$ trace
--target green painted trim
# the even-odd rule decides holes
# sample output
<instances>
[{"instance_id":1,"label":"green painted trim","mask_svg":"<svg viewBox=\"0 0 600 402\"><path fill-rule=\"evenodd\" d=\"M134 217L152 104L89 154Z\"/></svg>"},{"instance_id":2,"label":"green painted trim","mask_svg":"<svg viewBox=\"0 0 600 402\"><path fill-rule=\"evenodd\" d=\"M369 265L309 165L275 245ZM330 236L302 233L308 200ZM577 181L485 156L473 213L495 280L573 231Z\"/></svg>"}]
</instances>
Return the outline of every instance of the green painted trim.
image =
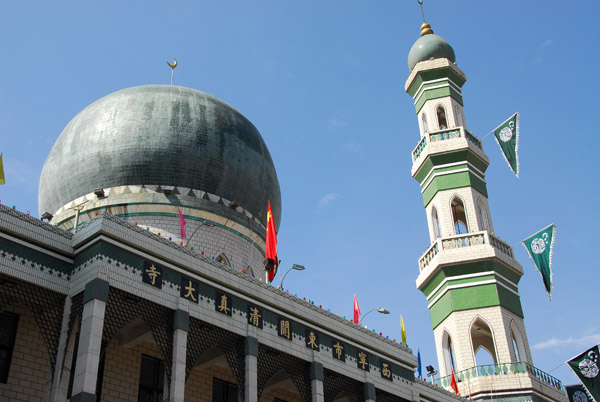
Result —
<instances>
[{"instance_id":1,"label":"green painted trim","mask_svg":"<svg viewBox=\"0 0 600 402\"><path fill-rule=\"evenodd\" d=\"M440 68L429 70L419 72L415 77L406 92L412 97L414 98L415 95L420 86L422 82L430 81L442 78L447 78L450 80L460 88L463 86L466 81L465 79L456 73L449 67Z\"/></svg>"},{"instance_id":2,"label":"green painted trim","mask_svg":"<svg viewBox=\"0 0 600 402\"><path fill-rule=\"evenodd\" d=\"M426 90L415 105L416 114L419 114L427 101L443 98L449 96L458 102L462 106L464 106L463 101L462 95L458 92L452 87L446 87L444 88L439 88L432 90ZM441 92L433 92L439 90L445 90L445 95Z\"/></svg>"},{"instance_id":3,"label":"green painted trim","mask_svg":"<svg viewBox=\"0 0 600 402\"><path fill-rule=\"evenodd\" d=\"M462 96L456 90L449 86L448 87L438 88L426 90L424 92L420 97L417 103L415 104L416 114L420 112L425 103L430 100L442 98L450 96L463 106L463 101Z\"/></svg>"},{"instance_id":4,"label":"green painted trim","mask_svg":"<svg viewBox=\"0 0 600 402\"><path fill-rule=\"evenodd\" d=\"M453 305L450 291L443 296L439 299L437 303L429 309L432 327L434 329L443 321L453 312Z\"/></svg>"},{"instance_id":5,"label":"green painted trim","mask_svg":"<svg viewBox=\"0 0 600 402\"><path fill-rule=\"evenodd\" d=\"M437 166L460 162L468 162L485 174L485 173L489 164L478 156L471 150L466 148L455 151L439 154L429 155L426 161L424 161L419 169L414 176L417 181L421 183L431 170L436 168Z\"/></svg>"},{"instance_id":6,"label":"green painted trim","mask_svg":"<svg viewBox=\"0 0 600 402\"><path fill-rule=\"evenodd\" d=\"M470 171L468 172L462 171L464 172L459 172L435 177L430 183L422 194L425 208L436 195L438 191L468 187L473 187L487 198L487 191L485 183Z\"/></svg>"},{"instance_id":7,"label":"green painted trim","mask_svg":"<svg viewBox=\"0 0 600 402\"><path fill-rule=\"evenodd\" d=\"M431 175L440 173L449 172L462 169L469 168L468 164L466 162L463 164L457 165L440 168L434 167L433 170L434 170ZM422 189L424 184L425 180L419 183ZM458 172L456 173L460 173L462 172ZM428 178L427 181L429 180Z\"/></svg>"},{"instance_id":8,"label":"green painted trim","mask_svg":"<svg viewBox=\"0 0 600 402\"><path fill-rule=\"evenodd\" d=\"M448 287L451 286L467 284L471 283L475 283L483 281L498 279L493 273L488 275L476 277L453 280L452 281L451 276L446 283L437 291L431 295L426 295L426 297L434 299L439 295L445 292ZM515 288L512 285L511 288ZM502 282L505 283L505 281Z\"/></svg>"},{"instance_id":9,"label":"green painted trim","mask_svg":"<svg viewBox=\"0 0 600 402\"><path fill-rule=\"evenodd\" d=\"M486 260L446 265L439 268L438 270L420 290L427 296L448 277L449 281L452 277L466 275L483 272L492 271L496 272L514 283L518 285L521 276L500 262L496 259L488 259Z\"/></svg>"},{"instance_id":10,"label":"green painted trim","mask_svg":"<svg viewBox=\"0 0 600 402\"><path fill-rule=\"evenodd\" d=\"M466 288L455 289L451 290L454 311L459 311L471 309L488 307L493 306L500 305L500 300L499 298L496 284L486 284L488 285L483 285Z\"/></svg>"},{"instance_id":11,"label":"green painted trim","mask_svg":"<svg viewBox=\"0 0 600 402\"><path fill-rule=\"evenodd\" d=\"M500 305L522 318L524 318L524 315L520 301L520 298L506 289L498 286L497 291L498 289L498 294L500 302Z\"/></svg>"}]
</instances>

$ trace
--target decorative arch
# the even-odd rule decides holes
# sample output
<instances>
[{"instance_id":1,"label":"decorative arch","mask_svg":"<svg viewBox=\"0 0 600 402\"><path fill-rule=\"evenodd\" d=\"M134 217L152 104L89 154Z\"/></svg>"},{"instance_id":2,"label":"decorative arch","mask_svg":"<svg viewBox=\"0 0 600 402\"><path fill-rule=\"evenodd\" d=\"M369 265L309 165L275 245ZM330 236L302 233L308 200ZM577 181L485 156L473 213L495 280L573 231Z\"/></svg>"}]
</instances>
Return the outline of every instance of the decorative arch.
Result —
<instances>
[{"instance_id":1,"label":"decorative arch","mask_svg":"<svg viewBox=\"0 0 600 402\"><path fill-rule=\"evenodd\" d=\"M497 350L495 344L495 337L492 328L487 321L480 316L476 316L471 323L469 332L470 336L475 364L478 365L477 360L477 356L481 350L487 351L495 364L498 364Z\"/></svg>"},{"instance_id":2,"label":"decorative arch","mask_svg":"<svg viewBox=\"0 0 600 402\"><path fill-rule=\"evenodd\" d=\"M439 221L438 213L436 208L433 204L431 211L431 219L433 238L434 242L437 238L441 237L441 231Z\"/></svg>"},{"instance_id":3,"label":"decorative arch","mask_svg":"<svg viewBox=\"0 0 600 402\"><path fill-rule=\"evenodd\" d=\"M453 371L456 371L455 355L454 354L453 345L450 334L447 330L444 330L442 337L442 343L443 359L445 371L446 375L447 375Z\"/></svg>"},{"instance_id":4,"label":"decorative arch","mask_svg":"<svg viewBox=\"0 0 600 402\"><path fill-rule=\"evenodd\" d=\"M514 320L512 320L510 325L511 331L511 336L516 362L528 362L526 353L525 346L522 335L519 329Z\"/></svg>"},{"instance_id":5,"label":"decorative arch","mask_svg":"<svg viewBox=\"0 0 600 402\"><path fill-rule=\"evenodd\" d=\"M438 128L441 130L448 128L446 109L445 108L442 104L438 104L436 107L436 115L438 124Z\"/></svg>"},{"instance_id":6,"label":"decorative arch","mask_svg":"<svg viewBox=\"0 0 600 402\"><path fill-rule=\"evenodd\" d=\"M422 125L422 129L423 135L427 134L429 132L429 128L427 120L427 117L425 112L423 112L421 116Z\"/></svg>"},{"instance_id":7,"label":"decorative arch","mask_svg":"<svg viewBox=\"0 0 600 402\"><path fill-rule=\"evenodd\" d=\"M486 230L491 231L489 216L487 212L487 208L485 206L481 197L478 197L477 204L477 211L479 220L480 230Z\"/></svg>"},{"instance_id":8,"label":"decorative arch","mask_svg":"<svg viewBox=\"0 0 600 402\"><path fill-rule=\"evenodd\" d=\"M463 199L458 195L454 195L450 203L453 221L453 225L454 231L456 235L470 232L469 231L468 222L466 214L466 210Z\"/></svg>"},{"instance_id":9,"label":"decorative arch","mask_svg":"<svg viewBox=\"0 0 600 402\"><path fill-rule=\"evenodd\" d=\"M254 277L254 272L251 266L249 264L247 267L242 270L242 272L251 276Z\"/></svg>"},{"instance_id":10,"label":"decorative arch","mask_svg":"<svg viewBox=\"0 0 600 402\"><path fill-rule=\"evenodd\" d=\"M215 261L223 264L228 267L231 267L231 264L228 258L224 252L221 252L215 259Z\"/></svg>"}]
</instances>

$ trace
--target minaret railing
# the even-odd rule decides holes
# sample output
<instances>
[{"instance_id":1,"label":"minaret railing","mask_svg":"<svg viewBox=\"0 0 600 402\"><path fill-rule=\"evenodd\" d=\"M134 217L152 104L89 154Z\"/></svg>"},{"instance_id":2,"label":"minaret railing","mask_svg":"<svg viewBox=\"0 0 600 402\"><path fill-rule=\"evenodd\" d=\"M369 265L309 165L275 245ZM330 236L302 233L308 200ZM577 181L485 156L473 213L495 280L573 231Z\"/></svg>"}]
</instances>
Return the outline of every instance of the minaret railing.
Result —
<instances>
[{"instance_id":1,"label":"minaret railing","mask_svg":"<svg viewBox=\"0 0 600 402\"><path fill-rule=\"evenodd\" d=\"M422 272L439 253L443 251L476 246L488 244L488 245L514 259L513 247L486 231L481 231L439 238L425 251L419 261L419 267Z\"/></svg>"},{"instance_id":2,"label":"minaret railing","mask_svg":"<svg viewBox=\"0 0 600 402\"><path fill-rule=\"evenodd\" d=\"M455 373L455 377L458 383L467 382L472 379L481 377L502 376L508 376L522 374L526 374L560 390L564 390L562 381L526 362L519 362L517 363L505 363L477 366ZM433 383L442 387L450 388L451 375L435 379Z\"/></svg>"},{"instance_id":3,"label":"minaret railing","mask_svg":"<svg viewBox=\"0 0 600 402\"><path fill-rule=\"evenodd\" d=\"M481 141L470 132L465 130L463 126L428 132L421 139L415 148L412 153L413 161L416 161L427 146L429 144L436 142L450 140L458 138L465 138L477 147L482 150Z\"/></svg>"}]
</instances>

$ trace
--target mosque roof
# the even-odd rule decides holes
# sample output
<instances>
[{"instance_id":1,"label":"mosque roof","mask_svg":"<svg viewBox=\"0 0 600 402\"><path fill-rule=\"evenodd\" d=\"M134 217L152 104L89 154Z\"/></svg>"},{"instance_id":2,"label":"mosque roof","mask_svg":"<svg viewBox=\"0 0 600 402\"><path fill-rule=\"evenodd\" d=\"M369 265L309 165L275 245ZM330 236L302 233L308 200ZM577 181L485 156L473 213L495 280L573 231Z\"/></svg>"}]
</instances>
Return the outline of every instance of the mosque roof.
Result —
<instances>
[{"instance_id":1,"label":"mosque roof","mask_svg":"<svg viewBox=\"0 0 600 402\"><path fill-rule=\"evenodd\" d=\"M68 123L51 150L43 166L39 188L39 213L53 213L66 204L99 188L108 188L127 185L154 185L182 187L206 192L233 201L266 223L267 201L270 200L276 224L280 223L281 209L281 197L279 184L271 156L258 130L245 116L223 101L209 94L185 87L162 85L149 85L124 89L108 95L87 106Z\"/></svg>"}]
</instances>

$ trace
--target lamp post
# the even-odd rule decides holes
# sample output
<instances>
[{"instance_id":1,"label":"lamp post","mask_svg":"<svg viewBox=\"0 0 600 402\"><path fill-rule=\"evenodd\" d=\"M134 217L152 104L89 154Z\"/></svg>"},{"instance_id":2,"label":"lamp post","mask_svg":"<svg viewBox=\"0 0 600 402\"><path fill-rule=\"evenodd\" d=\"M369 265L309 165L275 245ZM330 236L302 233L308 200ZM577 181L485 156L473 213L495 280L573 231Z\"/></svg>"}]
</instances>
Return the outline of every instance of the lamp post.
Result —
<instances>
[{"instance_id":1,"label":"lamp post","mask_svg":"<svg viewBox=\"0 0 600 402\"><path fill-rule=\"evenodd\" d=\"M432 365L428 365L427 367L426 365L427 375L428 377L432 377L432 381L431 379L432 385L434 382L434 375L438 373L434 368Z\"/></svg>"},{"instance_id":2,"label":"lamp post","mask_svg":"<svg viewBox=\"0 0 600 402\"><path fill-rule=\"evenodd\" d=\"M389 310L386 309L382 307L378 307L370 310L361 317L359 321L358 325L361 325L362 320L370 313L374 311L377 311L378 313L385 314L390 314Z\"/></svg>"},{"instance_id":3,"label":"lamp post","mask_svg":"<svg viewBox=\"0 0 600 402\"><path fill-rule=\"evenodd\" d=\"M187 247L190 242L192 238L196 233L202 226L213 227L214 227L214 224L207 220L205 220L200 223L200 224L194 231L190 237L189 236L187 243L186 241L185 247Z\"/></svg>"},{"instance_id":4,"label":"lamp post","mask_svg":"<svg viewBox=\"0 0 600 402\"><path fill-rule=\"evenodd\" d=\"M305 267L302 265L297 264L293 264L293 266L287 270L282 279L281 280L279 287L282 291L283 290L282 283L283 285L283 281L288 273L292 270L296 270L300 271L305 270Z\"/></svg>"}]
</instances>

